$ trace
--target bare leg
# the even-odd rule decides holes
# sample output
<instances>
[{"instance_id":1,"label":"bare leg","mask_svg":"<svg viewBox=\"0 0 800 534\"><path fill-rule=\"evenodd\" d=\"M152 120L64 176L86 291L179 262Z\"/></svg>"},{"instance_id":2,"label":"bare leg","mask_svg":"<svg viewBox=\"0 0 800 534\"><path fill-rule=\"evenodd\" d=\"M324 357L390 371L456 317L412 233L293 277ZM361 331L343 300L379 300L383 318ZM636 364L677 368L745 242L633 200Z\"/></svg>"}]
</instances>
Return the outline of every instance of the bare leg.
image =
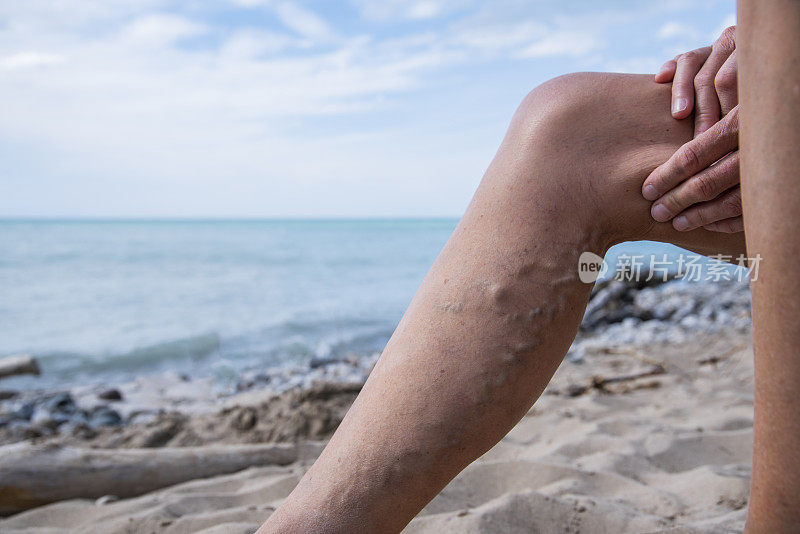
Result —
<instances>
[{"instance_id":1,"label":"bare leg","mask_svg":"<svg viewBox=\"0 0 800 534\"><path fill-rule=\"evenodd\" d=\"M744 251L742 236L697 231L683 234L650 219L649 203L641 198L640 189L645 176L692 136L692 120L677 122L669 116L669 86L654 84L651 76L582 74L560 77L534 90L519 107L504 141L458 227L429 272L365 386L326 449L279 510L259 532L397 532L463 468L496 443L518 422L544 389L573 341L592 287L577 280L577 259L584 250L602 255L613 243L634 239L654 239L674 242L701 252L735 254Z\"/></svg>"},{"instance_id":2,"label":"bare leg","mask_svg":"<svg viewBox=\"0 0 800 534\"><path fill-rule=\"evenodd\" d=\"M752 283L755 362L754 458L747 532L796 532L800 531L800 374L800 195L797 188L800 165L800 4L797 0L777 0L770 2L747 0L740 3L740 65L742 186L745 224L750 255L761 254L758 279Z\"/></svg>"}]
</instances>

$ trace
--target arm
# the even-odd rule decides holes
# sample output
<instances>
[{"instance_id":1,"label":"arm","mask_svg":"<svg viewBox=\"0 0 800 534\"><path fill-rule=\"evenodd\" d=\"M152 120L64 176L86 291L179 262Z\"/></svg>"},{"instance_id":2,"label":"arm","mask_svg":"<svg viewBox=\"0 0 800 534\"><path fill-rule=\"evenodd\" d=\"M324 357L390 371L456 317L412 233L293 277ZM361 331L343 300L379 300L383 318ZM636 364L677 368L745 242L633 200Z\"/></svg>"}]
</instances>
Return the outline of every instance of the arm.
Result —
<instances>
[{"instance_id":1,"label":"arm","mask_svg":"<svg viewBox=\"0 0 800 534\"><path fill-rule=\"evenodd\" d=\"M758 279L752 283L755 362L754 458L747 532L797 532L800 528L800 369L800 239L797 228L800 223L800 195L796 192L800 166L800 2L796 0L741 0L740 5L740 83L742 134L742 187L749 256L762 255Z\"/></svg>"}]
</instances>

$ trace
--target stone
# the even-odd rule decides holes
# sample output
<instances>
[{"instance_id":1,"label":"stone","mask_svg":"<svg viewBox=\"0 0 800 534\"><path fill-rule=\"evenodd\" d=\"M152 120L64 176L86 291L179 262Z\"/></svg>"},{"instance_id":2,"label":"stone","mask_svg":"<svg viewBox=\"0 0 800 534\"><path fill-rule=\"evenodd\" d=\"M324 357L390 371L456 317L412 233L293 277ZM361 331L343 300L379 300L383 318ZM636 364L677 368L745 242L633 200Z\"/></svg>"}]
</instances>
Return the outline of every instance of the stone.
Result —
<instances>
[{"instance_id":1,"label":"stone","mask_svg":"<svg viewBox=\"0 0 800 534\"><path fill-rule=\"evenodd\" d=\"M119 401L123 400L123 396L119 390L115 388L109 388L98 393L97 397L102 400L112 401Z\"/></svg>"}]
</instances>

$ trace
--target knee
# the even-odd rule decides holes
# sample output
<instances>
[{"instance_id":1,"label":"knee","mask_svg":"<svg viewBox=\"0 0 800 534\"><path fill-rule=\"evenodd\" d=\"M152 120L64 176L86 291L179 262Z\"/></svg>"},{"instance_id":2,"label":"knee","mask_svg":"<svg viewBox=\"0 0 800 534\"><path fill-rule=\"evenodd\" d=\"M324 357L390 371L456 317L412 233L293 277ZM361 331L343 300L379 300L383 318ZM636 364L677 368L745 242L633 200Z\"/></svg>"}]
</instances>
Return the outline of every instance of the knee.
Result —
<instances>
[{"instance_id":1,"label":"knee","mask_svg":"<svg viewBox=\"0 0 800 534\"><path fill-rule=\"evenodd\" d=\"M555 78L530 91L517 109L504 142L505 150L526 163L530 172L515 175L515 179L540 182L564 197L561 201L576 217L583 216L585 222L620 232L627 237L646 232L650 228L649 204L640 194L641 183L654 168L668 158L680 145L691 137L691 121L675 121L669 114L670 87L654 83L651 76L598 73L574 73Z\"/></svg>"}]
</instances>

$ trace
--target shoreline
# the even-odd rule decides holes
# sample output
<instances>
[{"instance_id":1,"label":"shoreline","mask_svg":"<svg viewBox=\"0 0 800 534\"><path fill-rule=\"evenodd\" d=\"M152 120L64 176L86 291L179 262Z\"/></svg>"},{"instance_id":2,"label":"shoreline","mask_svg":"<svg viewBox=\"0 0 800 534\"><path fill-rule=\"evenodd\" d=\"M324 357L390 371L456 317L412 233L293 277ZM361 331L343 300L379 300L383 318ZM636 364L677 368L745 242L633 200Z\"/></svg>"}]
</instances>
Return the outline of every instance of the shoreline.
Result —
<instances>
[{"instance_id":1,"label":"shoreline","mask_svg":"<svg viewBox=\"0 0 800 534\"><path fill-rule=\"evenodd\" d=\"M236 376L235 386L221 391L213 376L192 377L170 371L149 375L111 386L97 383L68 388L34 389L16 392L0 389L0 445L24 440L93 439L99 435L110 435L128 428L168 421L174 426L176 420L186 421L196 417L225 417L225 411L241 406L275 403L306 393L312 397L322 391L340 388L351 391L366 380L380 354L359 355L350 354L343 358L314 358L306 363L243 371ZM710 336L727 332L748 333L750 328L749 291L747 284L733 281L710 284L693 284L680 281L627 282L615 280L607 280L596 284L582 324L565 361L592 364L597 354L605 354L626 346L639 348L655 344L690 342L700 336ZM293 434L285 430L274 434L280 436ZM265 436L272 439L273 432L266 432Z\"/></svg>"},{"instance_id":2,"label":"shoreline","mask_svg":"<svg viewBox=\"0 0 800 534\"><path fill-rule=\"evenodd\" d=\"M711 287L676 283L642 285L610 282L597 285L578 337L542 396L511 432L447 486L408 527L405 532L472 532L485 528L506 532L550 531L615 532L630 531L708 533L740 531L745 519L752 448L752 359L748 288L728 283ZM16 495L39 495L55 481L59 494L14 502L8 486L0 501L7 513L25 511L0 520L0 530L11 533L63 531L122 532L254 532L291 490L325 445L361 388L378 354L367 358L315 363L287 374L288 380L242 381L241 391L213 397L208 379L185 379L174 373L132 382L112 392L91 384L65 392L48 392L33 403L31 417L10 430L8 421L0 427L0 478L17 481ZM76 424L70 417L93 419L95 410L110 420L109 409L117 413L116 424ZM32 428L46 428L48 419L67 418L39 435L24 434ZM204 496L202 508L182 506L195 492ZM63 407L39 416L44 404L60 399ZM1 410L25 403L19 398L0 401ZM161 473L157 479L141 477L148 469Z\"/></svg>"}]
</instances>

